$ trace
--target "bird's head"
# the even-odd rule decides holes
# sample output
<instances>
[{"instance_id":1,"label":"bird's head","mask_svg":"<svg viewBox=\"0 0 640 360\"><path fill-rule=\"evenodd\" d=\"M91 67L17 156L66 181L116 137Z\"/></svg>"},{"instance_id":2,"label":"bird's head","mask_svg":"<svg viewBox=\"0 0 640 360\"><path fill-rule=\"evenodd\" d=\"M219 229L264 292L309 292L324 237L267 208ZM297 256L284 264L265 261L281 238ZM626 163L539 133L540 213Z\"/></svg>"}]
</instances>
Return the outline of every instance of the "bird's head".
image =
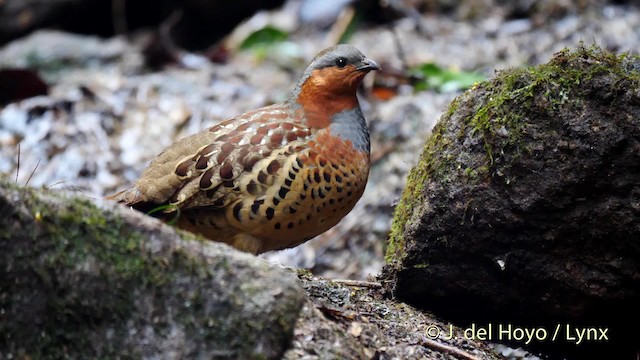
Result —
<instances>
[{"instance_id":1,"label":"bird's head","mask_svg":"<svg viewBox=\"0 0 640 360\"><path fill-rule=\"evenodd\" d=\"M307 114L321 112L330 118L334 114L358 106L356 92L365 75L372 70L379 70L380 66L374 61L365 57L358 49L351 45L342 44L323 50L314 58L303 74L290 99L300 104Z\"/></svg>"}]
</instances>

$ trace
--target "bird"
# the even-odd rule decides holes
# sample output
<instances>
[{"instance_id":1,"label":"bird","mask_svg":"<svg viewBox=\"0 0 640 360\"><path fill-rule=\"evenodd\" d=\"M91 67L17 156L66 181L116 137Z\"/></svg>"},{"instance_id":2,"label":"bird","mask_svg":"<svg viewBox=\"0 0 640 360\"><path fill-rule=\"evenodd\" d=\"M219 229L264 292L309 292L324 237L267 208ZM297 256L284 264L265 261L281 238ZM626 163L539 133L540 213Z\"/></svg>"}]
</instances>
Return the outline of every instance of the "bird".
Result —
<instances>
[{"instance_id":1,"label":"bird","mask_svg":"<svg viewBox=\"0 0 640 360\"><path fill-rule=\"evenodd\" d=\"M210 240L226 243L239 250L254 254L295 247L330 229L351 211L364 192L370 170L370 137L367 125L357 97L357 91L365 75L381 68L376 62L366 57L353 45L341 44L322 50L309 64L289 97L284 101L236 116L180 140L166 148L145 168L133 186L108 198L141 211L162 208L160 218L177 218L174 225Z\"/></svg>"}]
</instances>

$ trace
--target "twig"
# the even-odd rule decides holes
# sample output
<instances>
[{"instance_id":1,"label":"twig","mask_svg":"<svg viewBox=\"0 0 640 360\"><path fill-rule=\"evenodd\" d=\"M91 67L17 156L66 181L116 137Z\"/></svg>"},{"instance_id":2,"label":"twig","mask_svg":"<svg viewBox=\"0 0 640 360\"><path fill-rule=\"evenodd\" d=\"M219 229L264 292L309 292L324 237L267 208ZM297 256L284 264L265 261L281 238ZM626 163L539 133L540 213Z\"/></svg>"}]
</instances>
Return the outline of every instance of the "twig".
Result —
<instances>
[{"instance_id":1,"label":"twig","mask_svg":"<svg viewBox=\"0 0 640 360\"><path fill-rule=\"evenodd\" d=\"M472 355L465 351L455 347L444 344L428 338L423 338L421 345L425 346L438 351L448 353L461 359L468 360L481 360L477 357Z\"/></svg>"},{"instance_id":2,"label":"twig","mask_svg":"<svg viewBox=\"0 0 640 360\"><path fill-rule=\"evenodd\" d=\"M56 182L46 186L46 189L49 189L55 186L56 186L71 182L71 180L60 180Z\"/></svg>"},{"instance_id":3,"label":"twig","mask_svg":"<svg viewBox=\"0 0 640 360\"><path fill-rule=\"evenodd\" d=\"M349 26L353 20L355 15L355 9L351 6L346 6L341 12L326 37L326 42L328 46L337 45L349 28Z\"/></svg>"},{"instance_id":4,"label":"twig","mask_svg":"<svg viewBox=\"0 0 640 360\"><path fill-rule=\"evenodd\" d=\"M408 62L406 57L406 53L403 46L399 35L397 32L397 28L394 26L390 26L390 30L397 52L397 54L402 64L403 68L402 70L404 71L408 70L409 67Z\"/></svg>"},{"instance_id":5,"label":"twig","mask_svg":"<svg viewBox=\"0 0 640 360\"><path fill-rule=\"evenodd\" d=\"M403 1L395 0L388 0L388 4L395 10L414 21L419 32L428 39L431 38L423 16L414 6L406 6Z\"/></svg>"},{"instance_id":6,"label":"twig","mask_svg":"<svg viewBox=\"0 0 640 360\"><path fill-rule=\"evenodd\" d=\"M34 175L40 163L40 159L39 159L36 165L30 175L25 184L25 187L28 186L28 185L30 181Z\"/></svg>"},{"instance_id":7,"label":"twig","mask_svg":"<svg viewBox=\"0 0 640 360\"><path fill-rule=\"evenodd\" d=\"M183 15L183 11L178 9L173 11L169 16L169 17L162 22L159 27L158 34L160 43L163 49L177 60L181 57L181 52L178 46L176 45L171 37L171 31L175 25L179 22Z\"/></svg>"},{"instance_id":8,"label":"twig","mask_svg":"<svg viewBox=\"0 0 640 360\"><path fill-rule=\"evenodd\" d=\"M18 180L20 168L21 154L21 150L20 143L18 143L17 146L18 147L17 162L16 174L15 183L16 185L18 182Z\"/></svg>"},{"instance_id":9,"label":"twig","mask_svg":"<svg viewBox=\"0 0 640 360\"><path fill-rule=\"evenodd\" d=\"M119 35L122 34L126 34L128 28L126 18L126 3L125 5L126 0L112 0L111 4L112 6L112 23L115 33Z\"/></svg>"},{"instance_id":10,"label":"twig","mask_svg":"<svg viewBox=\"0 0 640 360\"><path fill-rule=\"evenodd\" d=\"M333 279L335 280L330 280L331 282L348 286L358 287L375 288L381 288L382 286L383 285L379 282L363 281L358 280L340 279Z\"/></svg>"}]
</instances>

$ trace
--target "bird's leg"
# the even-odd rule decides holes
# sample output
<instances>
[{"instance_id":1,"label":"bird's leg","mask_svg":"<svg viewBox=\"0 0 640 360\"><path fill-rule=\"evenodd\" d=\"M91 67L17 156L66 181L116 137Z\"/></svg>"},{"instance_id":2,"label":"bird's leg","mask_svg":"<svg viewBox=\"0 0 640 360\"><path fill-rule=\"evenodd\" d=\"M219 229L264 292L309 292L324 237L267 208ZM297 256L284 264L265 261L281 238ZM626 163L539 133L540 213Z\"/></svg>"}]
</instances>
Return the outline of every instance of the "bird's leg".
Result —
<instances>
[{"instance_id":1,"label":"bird's leg","mask_svg":"<svg viewBox=\"0 0 640 360\"><path fill-rule=\"evenodd\" d=\"M262 246L262 240L245 233L240 233L233 235L233 241L231 245L235 248L242 251L251 253L257 255L259 251Z\"/></svg>"}]
</instances>

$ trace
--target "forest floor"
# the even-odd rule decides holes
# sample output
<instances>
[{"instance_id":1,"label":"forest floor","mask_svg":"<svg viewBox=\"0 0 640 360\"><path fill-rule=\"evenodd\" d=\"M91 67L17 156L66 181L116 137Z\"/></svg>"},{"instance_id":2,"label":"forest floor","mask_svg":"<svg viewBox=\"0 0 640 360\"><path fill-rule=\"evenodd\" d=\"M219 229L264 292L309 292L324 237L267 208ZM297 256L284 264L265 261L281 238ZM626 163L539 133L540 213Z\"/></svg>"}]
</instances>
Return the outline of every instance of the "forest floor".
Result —
<instances>
[{"instance_id":1,"label":"forest floor","mask_svg":"<svg viewBox=\"0 0 640 360\"><path fill-rule=\"evenodd\" d=\"M142 46L149 34L140 32L131 36L105 39L47 31L40 31L0 48L0 67L35 67L51 86L48 96L34 98L0 108L0 170L21 184L76 190L96 198L113 193L130 185L154 156L178 139L230 117L286 98L309 60L319 51L335 42L327 32L296 27L294 8L286 6L281 9L256 15L233 33L230 42L269 24L290 32L288 39L270 52L241 51L233 53L226 64L211 64L196 54L185 54L181 65L168 66L161 71L150 71L143 65ZM388 74L429 63L454 71L476 72L488 77L501 69L546 63L554 53L566 47L575 48L582 41L587 45L594 43L613 51L637 50L640 40L640 8L609 5L556 17L532 16L513 19L498 11L471 21L436 15L398 20L393 25L373 26L355 32L349 41L369 57L382 64ZM367 189L353 211L336 227L297 248L263 255L267 259L289 266L308 269L316 276L343 279L365 279L380 272L394 205L399 198L408 172L415 165L432 127L459 92L417 91L409 85L399 85L396 94L386 101L372 95L369 80L361 94L361 104L368 121L372 138L372 168Z\"/></svg>"}]
</instances>

